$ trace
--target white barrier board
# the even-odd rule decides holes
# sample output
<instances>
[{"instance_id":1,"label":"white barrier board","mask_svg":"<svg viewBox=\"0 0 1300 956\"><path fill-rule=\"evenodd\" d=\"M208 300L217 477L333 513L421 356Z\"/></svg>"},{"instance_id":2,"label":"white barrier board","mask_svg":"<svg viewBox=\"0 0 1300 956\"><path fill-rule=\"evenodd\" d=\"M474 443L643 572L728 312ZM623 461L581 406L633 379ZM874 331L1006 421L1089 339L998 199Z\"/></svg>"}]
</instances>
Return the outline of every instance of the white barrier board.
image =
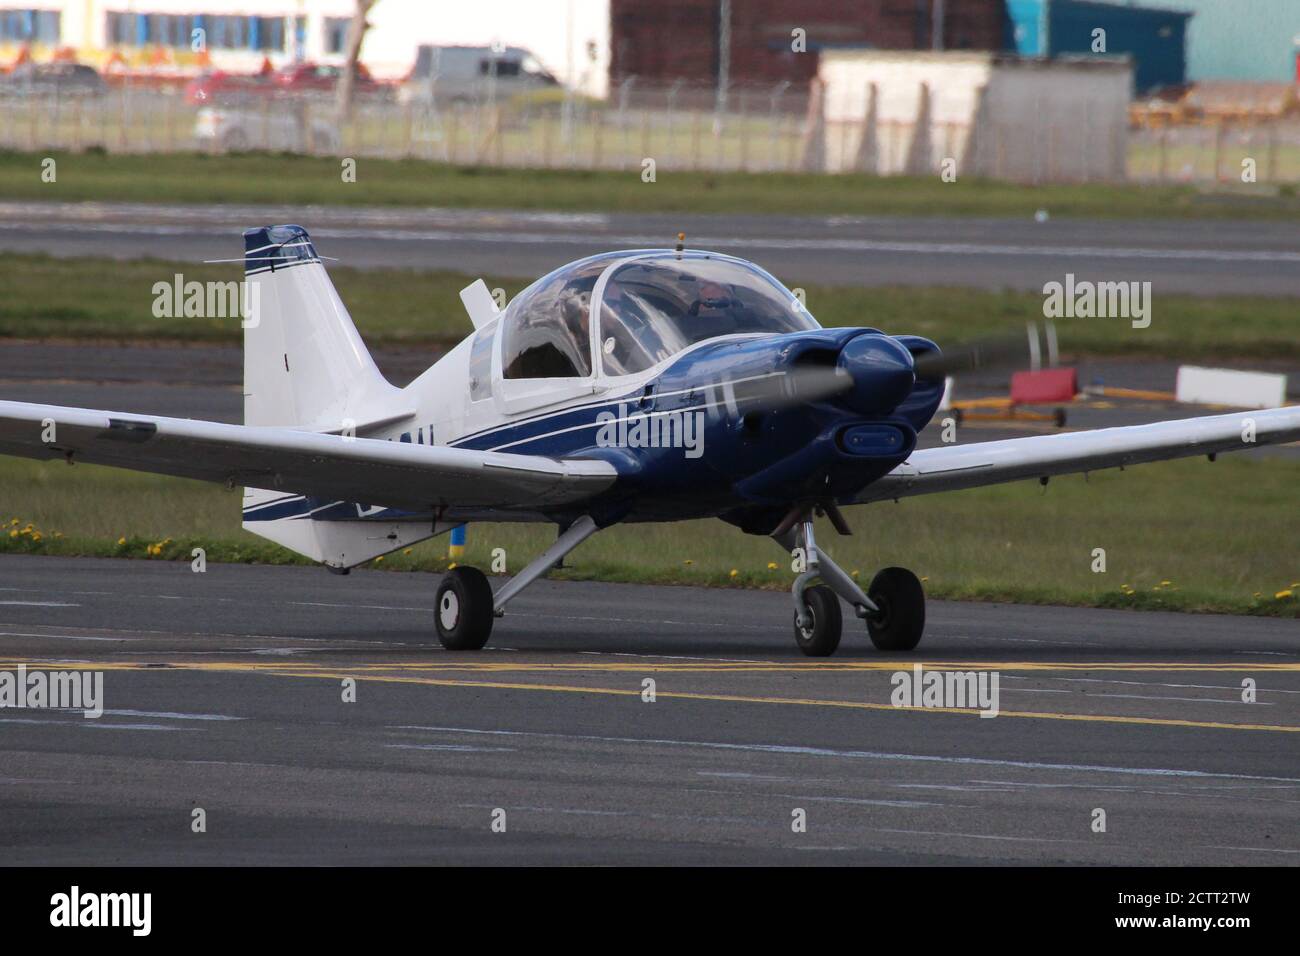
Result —
<instances>
[{"instance_id":1,"label":"white barrier board","mask_svg":"<svg viewBox=\"0 0 1300 956\"><path fill-rule=\"evenodd\" d=\"M1176 398L1179 403L1216 404L1247 408L1272 408L1284 405L1286 394L1286 376L1282 374L1264 373L1185 366L1180 366L1177 373Z\"/></svg>"}]
</instances>

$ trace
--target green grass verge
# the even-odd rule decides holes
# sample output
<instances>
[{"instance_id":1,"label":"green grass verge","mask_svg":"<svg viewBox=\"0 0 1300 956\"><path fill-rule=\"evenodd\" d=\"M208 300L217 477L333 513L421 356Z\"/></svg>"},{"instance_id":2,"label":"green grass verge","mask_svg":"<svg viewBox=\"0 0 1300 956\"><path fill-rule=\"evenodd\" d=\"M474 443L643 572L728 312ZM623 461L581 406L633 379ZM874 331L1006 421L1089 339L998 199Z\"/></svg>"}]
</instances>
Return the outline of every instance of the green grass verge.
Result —
<instances>
[{"instance_id":1,"label":"green grass verge","mask_svg":"<svg viewBox=\"0 0 1300 956\"><path fill-rule=\"evenodd\" d=\"M240 342L239 319L154 318L154 285L182 272L186 280L229 282L239 277L232 267L146 260L119 261L99 258L62 259L41 255L13 255L0 258L0 336L39 338L101 338L114 340ZM1295 300L1264 297L1205 297L1162 295L1154 300L1151 327L1139 330L1118 319L1065 319L1057 322L1063 349L1068 353L1142 355L1175 359L1250 357L1300 358L1300 340L1295 335ZM894 333L919 333L946 345L1011 329L1042 316L1043 297L1037 293L946 288L862 288L804 285L797 276L781 276L790 286L805 286L810 311L826 326L869 325ZM402 270L362 270L336 266L329 272L363 335L370 344L422 343L448 345L457 342L471 330L457 293L475 277L449 272ZM517 294L529 279L488 276L489 284Z\"/></svg>"},{"instance_id":2,"label":"green grass verge","mask_svg":"<svg viewBox=\"0 0 1300 956\"><path fill-rule=\"evenodd\" d=\"M1282 460L1248 461L1227 457L1210 466L1202 458L1054 480L1045 492L1026 482L848 510L857 535L841 539L825 526L819 540L839 562L868 581L874 569L889 565L908 566L924 577L928 594L940 598L1300 617L1300 562L1293 542L1300 538L1300 514L1294 506L1300 463ZM308 563L239 528L240 495L213 485L109 469L1 458L0 552L106 556L189 561L192 548L203 547L210 562ZM788 559L768 539L746 536L718 521L614 527L583 543L557 578L784 589L793 581ZM516 571L554 539L551 527L484 524L471 527L465 563L489 568L493 548L505 548L510 572ZM447 567L445 536L371 563L376 567L433 572ZM1093 573L1094 548L1106 549L1107 573Z\"/></svg>"},{"instance_id":3,"label":"green grass verge","mask_svg":"<svg viewBox=\"0 0 1300 956\"><path fill-rule=\"evenodd\" d=\"M787 173L688 172L660 163L656 183L642 183L640 165L626 171L585 171L457 166L414 160L359 159L356 182L342 183L339 159L275 154L210 155L201 153L123 154L0 152L0 199L174 203L241 203L464 207L591 211L863 215L1028 217L1044 207L1057 217L1118 218L1293 218L1300 210L1294 187L1259 186L1243 190L1207 192L1192 186L1087 184L1033 186L974 179L945 184L937 177L889 177ZM57 160L57 183L41 182L42 160L48 156Z\"/></svg>"}]
</instances>

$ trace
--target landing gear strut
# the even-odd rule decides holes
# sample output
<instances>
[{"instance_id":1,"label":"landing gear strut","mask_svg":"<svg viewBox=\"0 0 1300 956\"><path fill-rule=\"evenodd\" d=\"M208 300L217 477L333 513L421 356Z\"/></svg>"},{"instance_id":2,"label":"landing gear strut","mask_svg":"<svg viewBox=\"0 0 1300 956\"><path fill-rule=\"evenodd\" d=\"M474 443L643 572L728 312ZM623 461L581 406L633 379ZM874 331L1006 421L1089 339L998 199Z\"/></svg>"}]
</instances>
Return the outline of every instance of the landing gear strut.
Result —
<instances>
[{"instance_id":1,"label":"landing gear strut","mask_svg":"<svg viewBox=\"0 0 1300 956\"><path fill-rule=\"evenodd\" d=\"M885 568L877 574L866 592L840 567L816 546L811 509L788 517L772 536L787 552L802 546L806 569L796 579L792 588L795 640L800 649L809 656L830 656L838 648L842 629L842 617L837 598L841 598L853 607L858 618L865 620L869 637L879 650L908 651L917 647L923 633L925 618L925 598L920 582L910 570L896 567ZM848 526L832 505L832 523L844 533Z\"/></svg>"},{"instance_id":2,"label":"landing gear strut","mask_svg":"<svg viewBox=\"0 0 1300 956\"><path fill-rule=\"evenodd\" d=\"M503 616L506 603L530 584L557 564L571 551L599 528L592 518L583 516L569 526L545 552L517 574L494 595L485 575L476 568L464 566L453 568L444 575L437 590L435 624L440 641L447 650L479 650L486 644L490 636L494 618Z\"/></svg>"}]
</instances>

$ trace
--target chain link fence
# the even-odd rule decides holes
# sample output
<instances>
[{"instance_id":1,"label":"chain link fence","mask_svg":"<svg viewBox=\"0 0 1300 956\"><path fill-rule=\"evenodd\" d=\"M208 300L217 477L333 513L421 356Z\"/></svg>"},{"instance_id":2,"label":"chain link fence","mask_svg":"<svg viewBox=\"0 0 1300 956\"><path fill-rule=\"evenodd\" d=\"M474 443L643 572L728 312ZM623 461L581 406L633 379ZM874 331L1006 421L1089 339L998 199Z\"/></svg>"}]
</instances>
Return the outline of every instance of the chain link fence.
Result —
<instances>
[{"instance_id":1,"label":"chain link fence","mask_svg":"<svg viewBox=\"0 0 1300 956\"><path fill-rule=\"evenodd\" d=\"M640 170L648 158L661 170L785 172L825 168L828 154L848 149L851 138L832 135L819 142L824 130L809 120L809 93L787 84L719 90L682 83L651 87L628 79L601 101L551 90L500 99L404 99L393 90L359 100L349 121L339 124L332 95L282 92L223 96L210 103L191 102L183 90L113 86L97 93L0 91L0 149L27 151L100 149L112 153L276 151L317 155L417 159L463 165L573 169ZM1130 130L1124 145L1130 181L1203 183L1241 181L1245 172L1261 182L1300 183L1300 120L1242 125L1188 126ZM1068 148L1054 149L1049 122L1026 119L1044 127L1041 153L1030 182L1077 181ZM875 131L879 150L905 151L916 133L913 123L888 123ZM952 155L971 132L966 125L948 123L931 127L930 138L938 154ZM983 131L996 148L999 130ZM841 156L838 168L854 168L851 159ZM1008 178L1026 179L1008 167Z\"/></svg>"}]
</instances>

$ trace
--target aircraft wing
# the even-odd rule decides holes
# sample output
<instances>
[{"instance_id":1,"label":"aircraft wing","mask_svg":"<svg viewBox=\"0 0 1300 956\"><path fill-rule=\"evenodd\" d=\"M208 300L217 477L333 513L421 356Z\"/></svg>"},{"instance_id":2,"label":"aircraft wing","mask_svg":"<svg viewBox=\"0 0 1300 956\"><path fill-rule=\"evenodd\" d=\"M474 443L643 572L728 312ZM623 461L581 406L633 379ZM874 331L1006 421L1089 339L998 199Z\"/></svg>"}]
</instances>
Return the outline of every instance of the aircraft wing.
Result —
<instances>
[{"instance_id":1,"label":"aircraft wing","mask_svg":"<svg viewBox=\"0 0 1300 956\"><path fill-rule=\"evenodd\" d=\"M418 510L443 506L530 510L585 499L609 487L618 476L614 467L605 461L548 458L323 434L282 427L257 427L96 410L0 401L0 454L42 459L69 458L74 463L87 463L294 493L327 499Z\"/></svg>"},{"instance_id":2,"label":"aircraft wing","mask_svg":"<svg viewBox=\"0 0 1300 956\"><path fill-rule=\"evenodd\" d=\"M916 450L907 461L856 495L853 504L969 488L1031 478L1042 478L1166 459L1244 450L1264 445L1300 440L1300 406L1155 423ZM1253 433L1253 442L1245 440Z\"/></svg>"}]
</instances>

